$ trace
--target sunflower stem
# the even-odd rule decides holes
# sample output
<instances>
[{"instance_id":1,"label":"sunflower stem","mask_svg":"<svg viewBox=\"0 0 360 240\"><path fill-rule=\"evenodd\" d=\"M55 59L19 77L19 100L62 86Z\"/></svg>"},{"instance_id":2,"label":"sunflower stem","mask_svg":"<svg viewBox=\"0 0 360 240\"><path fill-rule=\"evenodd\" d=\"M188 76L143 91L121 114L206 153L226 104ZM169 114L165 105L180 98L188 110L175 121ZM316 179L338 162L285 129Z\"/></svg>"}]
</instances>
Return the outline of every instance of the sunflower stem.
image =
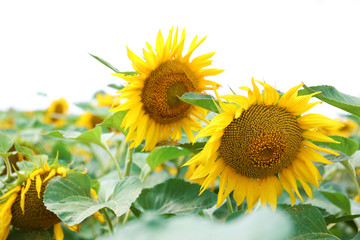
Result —
<instances>
[{"instance_id":1,"label":"sunflower stem","mask_svg":"<svg viewBox=\"0 0 360 240\"><path fill-rule=\"evenodd\" d=\"M231 202L230 196L228 196L227 199L227 206L230 214L232 214L234 212L233 209Z\"/></svg>"},{"instance_id":2,"label":"sunflower stem","mask_svg":"<svg viewBox=\"0 0 360 240\"><path fill-rule=\"evenodd\" d=\"M357 195L360 196L360 187L356 177L356 174L354 166L348 161L350 160L347 160L339 162L343 165L350 175L355 186L356 187Z\"/></svg>"},{"instance_id":3,"label":"sunflower stem","mask_svg":"<svg viewBox=\"0 0 360 240\"><path fill-rule=\"evenodd\" d=\"M130 143L128 146L128 147L125 163L125 177L130 176L131 169L132 165L133 157L133 151L135 150L128 148L130 147Z\"/></svg>"},{"instance_id":4,"label":"sunflower stem","mask_svg":"<svg viewBox=\"0 0 360 240\"><path fill-rule=\"evenodd\" d=\"M7 155L3 155L2 157L3 157L6 168L7 173L6 176L7 176L5 180L5 182L11 178L11 168L9 160Z\"/></svg>"},{"instance_id":5,"label":"sunflower stem","mask_svg":"<svg viewBox=\"0 0 360 240\"><path fill-rule=\"evenodd\" d=\"M123 222L123 224L127 224L126 223L130 215L131 211L130 209L126 212Z\"/></svg>"},{"instance_id":6,"label":"sunflower stem","mask_svg":"<svg viewBox=\"0 0 360 240\"><path fill-rule=\"evenodd\" d=\"M122 178L123 178L121 172L120 167L117 161L111 153L108 148L108 146L107 148L106 146L102 148L109 154L115 165L119 176L120 181Z\"/></svg>"},{"instance_id":7,"label":"sunflower stem","mask_svg":"<svg viewBox=\"0 0 360 240\"><path fill-rule=\"evenodd\" d=\"M109 233L112 234L113 232L113 225L106 209L104 207L103 211L107 224L109 228Z\"/></svg>"},{"instance_id":8,"label":"sunflower stem","mask_svg":"<svg viewBox=\"0 0 360 240\"><path fill-rule=\"evenodd\" d=\"M88 146L93 156L99 165L101 173L105 172L104 171L104 166L102 162L96 152L92 145L89 142Z\"/></svg>"}]
</instances>

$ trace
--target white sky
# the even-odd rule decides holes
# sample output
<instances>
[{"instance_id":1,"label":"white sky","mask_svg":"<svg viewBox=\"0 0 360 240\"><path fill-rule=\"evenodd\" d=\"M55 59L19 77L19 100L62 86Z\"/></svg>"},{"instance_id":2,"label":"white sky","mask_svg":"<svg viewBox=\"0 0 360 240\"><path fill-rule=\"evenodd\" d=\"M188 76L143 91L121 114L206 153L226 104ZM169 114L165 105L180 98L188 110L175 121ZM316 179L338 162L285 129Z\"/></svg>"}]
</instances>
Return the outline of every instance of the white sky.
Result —
<instances>
[{"instance_id":1,"label":"white sky","mask_svg":"<svg viewBox=\"0 0 360 240\"><path fill-rule=\"evenodd\" d=\"M197 0L167 1L94 1L90 0L34 1L26 1L0 1L0 110L6 110L10 107L21 110L45 109L54 99L64 97L70 102L88 101L97 90L104 90L115 95L115 91L106 85L121 82L119 78L111 75L112 71L91 57L88 53L96 55L106 60L122 71L132 71L131 63L126 54L126 46L141 57L146 42L154 45L159 28L166 37L169 29L175 25L186 29L188 45L196 34L200 37L207 36L206 41L194 52L193 56L216 50L212 67L225 69L224 73L210 79L217 81L224 86L220 93L230 93L227 84L234 89L240 86L250 86L251 77L265 81L284 92L293 86L303 82L309 86L327 84L335 86L339 91L360 97L360 76L360 1L354 0L285 0L201 1ZM334 108L329 108L323 104L317 108L332 118L338 111ZM73 112L80 112L73 104L69 109ZM38 92L45 92L48 97L38 96Z\"/></svg>"}]
</instances>

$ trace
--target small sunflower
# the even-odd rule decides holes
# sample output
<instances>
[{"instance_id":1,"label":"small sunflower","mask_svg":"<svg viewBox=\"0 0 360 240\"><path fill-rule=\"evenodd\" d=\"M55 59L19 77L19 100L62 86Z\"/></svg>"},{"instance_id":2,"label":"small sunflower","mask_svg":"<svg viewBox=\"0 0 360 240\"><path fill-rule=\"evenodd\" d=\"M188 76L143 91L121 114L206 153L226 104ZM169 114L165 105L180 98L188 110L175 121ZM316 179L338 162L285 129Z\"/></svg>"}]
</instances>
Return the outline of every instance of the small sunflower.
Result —
<instances>
[{"instance_id":1,"label":"small sunflower","mask_svg":"<svg viewBox=\"0 0 360 240\"><path fill-rule=\"evenodd\" d=\"M116 96L113 96L109 94L108 93L104 94L100 92L96 94L97 106L102 107L111 107L116 99Z\"/></svg>"},{"instance_id":2,"label":"small sunflower","mask_svg":"<svg viewBox=\"0 0 360 240\"><path fill-rule=\"evenodd\" d=\"M320 114L310 114L299 116L320 102L309 103L310 98L317 93L298 97L297 91L303 84L292 88L280 97L278 92L268 84L259 82L265 88L262 95L252 78L253 91L246 87L240 89L248 91L248 98L238 95L227 95L220 97L228 102L226 103L219 101L223 112L213 118L208 126L200 131L196 138L211 136L203 150L188 161L185 165L198 165L190 179L205 179L202 184L201 193L220 175L220 179L217 206L221 205L225 198L233 191L233 197L239 206L245 198L250 212L260 198L262 207L268 203L275 210L276 209L277 199L282 193L283 187L290 195L292 205L296 202L294 191L302 201L297 185L298 180L308 196L312 198L312 192L308 183L318 187L318 181L323 179L312 161L328 164L333 164L317 151L338 155L335 151L317 146L311 141L330 142L336 142L332 139L316 131L318 127L337 127L339 123Z\"/></svg>"},{"instance_id":3,"label":"small sunflower","mask_svg":"<svg viewBox=\"0 0 360 240\"><path fill-rule=\"evenodd\" d=\"M89 129L90 129L94 128L97 124L102 123L104 119L101 117L97 116L93 114L89 111L87 111L81 115L75 124L76 126L81 127L85 127Z\"/></svg>"},{"instance_id":4,"label":"small sunflower","mask_svg":"<svg viewBox=\"0 0 360 240\"><path fill-rule=\"evenodd\" d=\"M217 69L203 69L211 64L210 58L214 55L214 51L197 57L189 61L193 52L205 39L205 37L198 41L196 36L191 43L188 52L182 57L185 40L185 31L182 32L179 43L178 40L178 29L176 29L174 37L172 28L165 43L160 30L157 36L155 52L149 43L147 43L147 50L143 49L144 60L139 57L127 49L128 56L133 63L133 67L138 75L127 75L119 73L113 74L122 78L128 82L128 86L117 92L121 94L115 103L119 103L123 99L128 99L116 107L112 107L111 112L128 111L124 118L121 126L130 130L125 141L134 141L130 147L137 147L141 143L143 139L146 139L144 150L152 150L158 142L166 140L170 137L174 142L181 138L181 126L192 143L194 139L193 130L200 130L201 126L198 119L206 121L204 117L207 113L205 109L182 102L178 97L187 92L205 93L205 90L211 90L221 85L203 78L219 74L224 70Z\"/></svg>"},{"instance_id":5,"label":"small sunflower","mask_svg":"<svg viewBox=\"0 0 360 240\"><path fill-rule=\"evenodd\" d=\"M69 107L67 102L66 99L62 98L59 99L54 101L53 101L50 106L45 112L44 118L43 119L45 123L54 124L56 128L59 128L65 125L66 121L63 117L63 115L67 114L68 109Z\"/></svg>"},{"instance_id":6,"label":"small sunflower","mask_svg":"<svg viewBox=\"0 0 360 240\"><path fill-rule=\"evenodd\" d=\"M54 164L50 165L49 166L46 160L42 167L33 169L33 171L25 175L21 175L16 186L0 197L0 240L5 240L9 233L11 225L14 227L22 229L48 229L53 227L54 231L54 238L57 240L62 240L64 237L63 231L61 225L61 220L51 211L47 210L43 202L44 194L49 180L56 176L66 177L68 170L60 165L55 160ZM73 226L68 226L65 224L71 231L80 231L80 224ZM104 220L99 212L93 215L101 222L104 222ZM95 191L92 190L92 197L97 198Z\"/></svg>"}]
</instances>

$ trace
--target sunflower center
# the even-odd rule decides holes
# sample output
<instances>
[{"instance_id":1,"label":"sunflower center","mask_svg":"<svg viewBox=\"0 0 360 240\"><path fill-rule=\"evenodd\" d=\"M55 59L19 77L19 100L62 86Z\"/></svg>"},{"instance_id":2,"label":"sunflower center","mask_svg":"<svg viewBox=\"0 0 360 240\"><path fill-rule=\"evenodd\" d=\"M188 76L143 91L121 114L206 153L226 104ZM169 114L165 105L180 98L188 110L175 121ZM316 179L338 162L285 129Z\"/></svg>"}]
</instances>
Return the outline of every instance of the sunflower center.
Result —
<instances>
[{"instance_id":1,"label":"sunflower center","mask_svg":"<svg viewBox=\"0 0 360 240\"><path fill-rule=\"evenodd\" d=\"M179 61L173 60L175 61L168 61L161 64L154 70L153 70L145 80L143 89L141 95L141 100L143 104L144 111L150 116L150 118L161 124L166 124L178 121L187 116L191 105L184 102L179 99L185 92L197 92L196 83L196 79L193 73L186 64L182 63Z\"/></svg>"},{"instance_id":2,"label":"sunflower center","mask_svg":"<svg viewBox=\"0 0 360 240\"><path fill-rule=\"evenodd\" d=\"M60 114L64 113L64 108L62 104L58 103L59 104L56 104L54 111L55 113L59 113Z\"/></svg>"},{"instance_id":3,"label":"sunflower center","mask_svg":"<svg viewBox=\"0 0 360 240\"><path fill-rule=\"evenodd\" d=\"M225 163L238 173L251 178L263 178L277 173L291 164L299 151L302 139L301 133L301 129L294 116L282 108L272 105L252 105L249 109L244 111L238 119L234 119L225 129L220 143L219 152L220 156L224 159Z\"/></svg>"},{"instance_id":4,"label":"sunflower center","mask_svg":"<svg viewBox=\"0 0 360 240\"><path fill-rule=\"evenodd\" d=\"M46 229L58 223L62 221L51 211L47 210L43 202L44 200L44 193L47 185L49 181L44 182L41 187L40 198L38 198L38 194L36 188L36 184L34 180L32 180L29 190L25 193L25 211L23 215L20 204L21 197L19 193L11 209L12 215L11 223L14 227L21 228L42 228ZM40 175L43 182L43 180L47 177L48 173Z\"/></svg>"}]
</instances>

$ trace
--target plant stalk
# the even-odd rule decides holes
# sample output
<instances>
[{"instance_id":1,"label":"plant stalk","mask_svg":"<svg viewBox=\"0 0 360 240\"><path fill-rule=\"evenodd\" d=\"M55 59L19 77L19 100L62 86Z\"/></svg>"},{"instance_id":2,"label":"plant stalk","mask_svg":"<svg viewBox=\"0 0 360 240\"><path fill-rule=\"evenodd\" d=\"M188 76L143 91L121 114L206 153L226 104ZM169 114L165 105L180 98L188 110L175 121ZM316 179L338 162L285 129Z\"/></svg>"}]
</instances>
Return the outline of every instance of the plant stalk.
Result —
<instances>
[{"instance_id":1,"label":"plant stalk","mask_svg":"<svg viewBox=\"0 0 360 240\"><path fill-rule=\"evenodd\" d=\"M121 172L120 167L117 161L111 153L109 149L107 148L109 147L103 146L103 148L110 156L114 163L118 173L120 181L122 178L123 178Z\"/></svg>"},{"instance_id":2,"label":"plant stalk","mask_svg":"<svg viewBox=\"0 0 360 240\"><path fill-rule=\"evenodd\" d=\"M232 214L234 212L233 209L231 202L230 196L228 196L227 199L227 206L230 214Z\"/></svg>"},{"instance_id":3,"label":"plant stalk","mask_svg":"<svg viewBox=\"0 0 360 240\"><path fill-rule=\"evenodd\" d=\"M360 187L356 177L356 173L354 167L349 161L350 160L347 160L339 162L343 165L350 175L355 186L356 187L357 195L360 196Z\"/></svg>"},{"instance_id":4,"label":"plant stalk","mask_svg":"<svg viewBox=\"0 0 360 240\"><path fill-rule=\"evenodd\" d=\"M128 144L128 148L125 162L125 177L130 176L131 169L132 165L133 157L133 151L135 150L129 148L130 146L130 144Z\"/></svg>"}]
</instances>

